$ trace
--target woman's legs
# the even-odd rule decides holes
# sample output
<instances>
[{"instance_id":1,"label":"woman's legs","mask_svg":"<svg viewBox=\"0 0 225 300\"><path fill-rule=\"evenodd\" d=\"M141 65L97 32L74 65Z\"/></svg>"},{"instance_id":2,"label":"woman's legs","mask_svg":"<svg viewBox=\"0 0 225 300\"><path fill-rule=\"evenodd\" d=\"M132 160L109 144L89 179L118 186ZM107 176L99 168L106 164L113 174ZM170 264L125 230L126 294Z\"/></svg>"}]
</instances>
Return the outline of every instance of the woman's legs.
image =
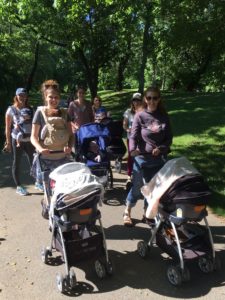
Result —
<instances>
[{"instance_id":1,"label":"woman's legs","mask_svg":"<svg viewBox=\"0 0 225 300\"><path fill-rule=\"evenodd\" d=\"M14 181L16 186L20 186L21 184L19 177L19 169L22 155L23 151L21 147L17 147L17 143L15 138L14 140L12 137L12 149L13 155L12 172L13 179Z\"/></svg>"}]
</instances>

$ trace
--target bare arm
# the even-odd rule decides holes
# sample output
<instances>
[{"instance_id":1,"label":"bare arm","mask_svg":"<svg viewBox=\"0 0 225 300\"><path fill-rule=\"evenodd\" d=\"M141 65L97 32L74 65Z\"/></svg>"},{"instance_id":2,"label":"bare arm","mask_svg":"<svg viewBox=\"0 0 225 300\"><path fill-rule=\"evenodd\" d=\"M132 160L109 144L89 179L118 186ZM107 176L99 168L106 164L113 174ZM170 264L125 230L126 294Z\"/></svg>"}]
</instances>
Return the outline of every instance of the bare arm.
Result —
<instances>
[{"instance_id":1,"label":"bare arm","mask_svg":"<svg viewBox=\"0 0 225 300\"><path fill-rule=\"evenodd\" d=\"M72 147L74 146L75 142L75 140L74 135L72 129L71 122L67 122L67 128L69 133L69 137L68 146L64 148L64 152L67 153L71 153Z\"/></svg>"},{"instance_id":2,"label":"bare arm","mask_svg":"<svg viewBox=\"0 0 225 300\"><path fill-rule=\"evenodd\" d=\"M32 124L31 141L31 142L38 152L41 153L45 154L49 153L49 150L45 148L42 147L39 141L39 134L41 126L37 124Z\"/></svg>"},{"instance_id":3,"label":"bare arm","mask_svg":"<svg viewBox=\"0 0 225 300\"><path fill-rule=\"evenodd\" d=\"M6 148L10 153L11 151L11 131L12 121L12 117L8 114L6 114L5 117L5 128L6 144Z\"/></svg>"}]
</instances>

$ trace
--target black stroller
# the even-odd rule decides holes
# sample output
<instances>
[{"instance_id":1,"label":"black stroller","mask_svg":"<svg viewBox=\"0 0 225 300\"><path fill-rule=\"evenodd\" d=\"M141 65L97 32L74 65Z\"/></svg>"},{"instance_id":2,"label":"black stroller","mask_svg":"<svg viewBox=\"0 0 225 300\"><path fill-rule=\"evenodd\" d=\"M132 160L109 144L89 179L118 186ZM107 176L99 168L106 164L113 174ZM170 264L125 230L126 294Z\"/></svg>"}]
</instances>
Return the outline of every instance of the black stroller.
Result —
<instances>
[{"instance_id":1,"label":"black stroller","mask_svg":"<svg viewBox=\"0 0 225 300\"><path fill-rule=\"evenodd\" d=\"M109 130L111 139L110 140L109 144L107 147L107 152L109 155L110 160L115 160L115 170L119 173L121 173L122 165L122 159L126 152L126 147L123 141L123 131L124 133L123 125L121 120L119 120L113 121L111 118L106 124Z\"/></svg>"},{"instance_id":2,"label":"black stroller","mask_svg":"<svg viewBox=\"0 0 225 300\"><path fill-rule=\"evenodd\" d=\"M76 160L85 163L89 167L93 174L97 176L104 187L109 188L113 188L113 176L109 157L106 150L110 140L110 132L106 125L98 123L90 123L81 126L76 134ZM92 142L96 143L99 150L100 158L101 156L100 162L92 158L89 151L89 147Z\"/></svg>"},{"instance_id":3,"label":"black stroller","mask_svg":"<svg viewBox=\"0 0 225 300\"><path fill-rule=\"evenodd\" d=\"M113 270L111 262L108 255L105 236L101 220L101 214L97 207L103 195L103 186L96 180L96 176L92 175L89 169L82 163L75 162L63 165L56 169L50 174L50 178L55 182L55 186L53 195L51 201L49 216L50 224L50 229L52 233L51 246L42 248L42 259L45 264L50 264L53 259L53 250L60 252L62 259L65 263L66 271L65 275L57 273L57 287L61 293L68 291L76 286L76 276L74 270L70 267L76 266L79 261L94 259L94 266L96 273L99 278L103 278L107 275L112 275ZM100 226L96 227L96 221L98 221Z\"/></svg>"},{"instance_id":4,"label":"black stroller","mask_svg":"<svg viewBox=\"0 0 225 300\"><path fill-rule=\"evenodd\" d=\"M220 262L218 258L215 254L212 235L207 219L207 211L206 206L211 197L211 193L201 174L198 173L194 168L190 166L185 158L170 160L164 166L155 176L149 184L152 188L150 194L151 201L154 201L154 194L160 193L160 189L165 191L161 196L158 205L158 211L155 217L155 223L154 227L151 220L151 236L149 242L140 241L137 246L137 250L142 259L148 256L151 246L155 243L166 253L177 262L169 266L167 272L167 278L172 285L177 286L186 281L190 281L190 273L185 263L190 260L198 260L198 266L203 273L208 273L220 267ZM170 179L174 176L173 169L178 174L183 174L179 177L174 181ZM166 181L171 182L170 187L165 183ZM150 217L148 209L145 216ZM174 166L170 165L172 161L176 162ZM203 220L205 225L198 224ZM146 196L145 190L142 190L144 195ZM154 204L150 209L154 210ZM172 168L171 173L168 169ZM154 191L153 185L156 186ZM176 168L173 168L176 164Z\"/></svg>"}]
</instances>

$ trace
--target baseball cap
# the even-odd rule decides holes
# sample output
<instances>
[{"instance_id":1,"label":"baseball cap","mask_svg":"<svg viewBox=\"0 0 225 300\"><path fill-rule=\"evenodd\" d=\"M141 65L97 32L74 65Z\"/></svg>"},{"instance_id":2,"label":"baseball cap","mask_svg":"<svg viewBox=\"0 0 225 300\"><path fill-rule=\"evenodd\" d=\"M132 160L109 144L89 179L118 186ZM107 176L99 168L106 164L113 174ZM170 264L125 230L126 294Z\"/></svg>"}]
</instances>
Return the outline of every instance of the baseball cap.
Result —
<instances>
[{"instance_id":1,"label":"baseball cap","mask_svg":"<svg viewBox=\"0 0 225 300\"><path fill-rule=\"evenodd\" d=\"M22 94L27 94L27 90L24 88L17 88L16 92L16 96Z\"/></svg>"},{"instance_id":2,"label":"baseball cap","mask_svg":"<svg viewBox=\"0 0 225 300\"><path fill-rule=\"evenodd\" d=\"M142 100L142 96L141 93L137 93L139 92L135 93L134 93L132 97L132 101L134 99Z\"/></svg>"}]
</instances>

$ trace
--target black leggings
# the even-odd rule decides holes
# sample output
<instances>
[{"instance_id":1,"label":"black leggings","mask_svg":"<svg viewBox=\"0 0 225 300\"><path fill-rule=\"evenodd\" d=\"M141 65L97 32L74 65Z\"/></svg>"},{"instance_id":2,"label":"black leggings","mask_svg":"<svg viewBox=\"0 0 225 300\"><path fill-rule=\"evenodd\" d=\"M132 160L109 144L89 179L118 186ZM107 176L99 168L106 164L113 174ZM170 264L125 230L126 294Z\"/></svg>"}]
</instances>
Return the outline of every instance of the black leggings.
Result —
<instances>
[{"instance_id":1,"label":"black leggings","mask_svg":"<svg viewBox=\"0 0 225 300\"><path fill-rule=\"evenodd\" d=\"M13 179L16 185L17 186L21 185L21 183L19 177L19 173L22 155L24 151L26 155L27 156L30 167L32 166L33 156L35 149L31 142L20 142L20 146L18 147L16 147L17 144L16 139L12 138L12 148L13 156L12 173Z\"/></svg>"}]
</instances>

